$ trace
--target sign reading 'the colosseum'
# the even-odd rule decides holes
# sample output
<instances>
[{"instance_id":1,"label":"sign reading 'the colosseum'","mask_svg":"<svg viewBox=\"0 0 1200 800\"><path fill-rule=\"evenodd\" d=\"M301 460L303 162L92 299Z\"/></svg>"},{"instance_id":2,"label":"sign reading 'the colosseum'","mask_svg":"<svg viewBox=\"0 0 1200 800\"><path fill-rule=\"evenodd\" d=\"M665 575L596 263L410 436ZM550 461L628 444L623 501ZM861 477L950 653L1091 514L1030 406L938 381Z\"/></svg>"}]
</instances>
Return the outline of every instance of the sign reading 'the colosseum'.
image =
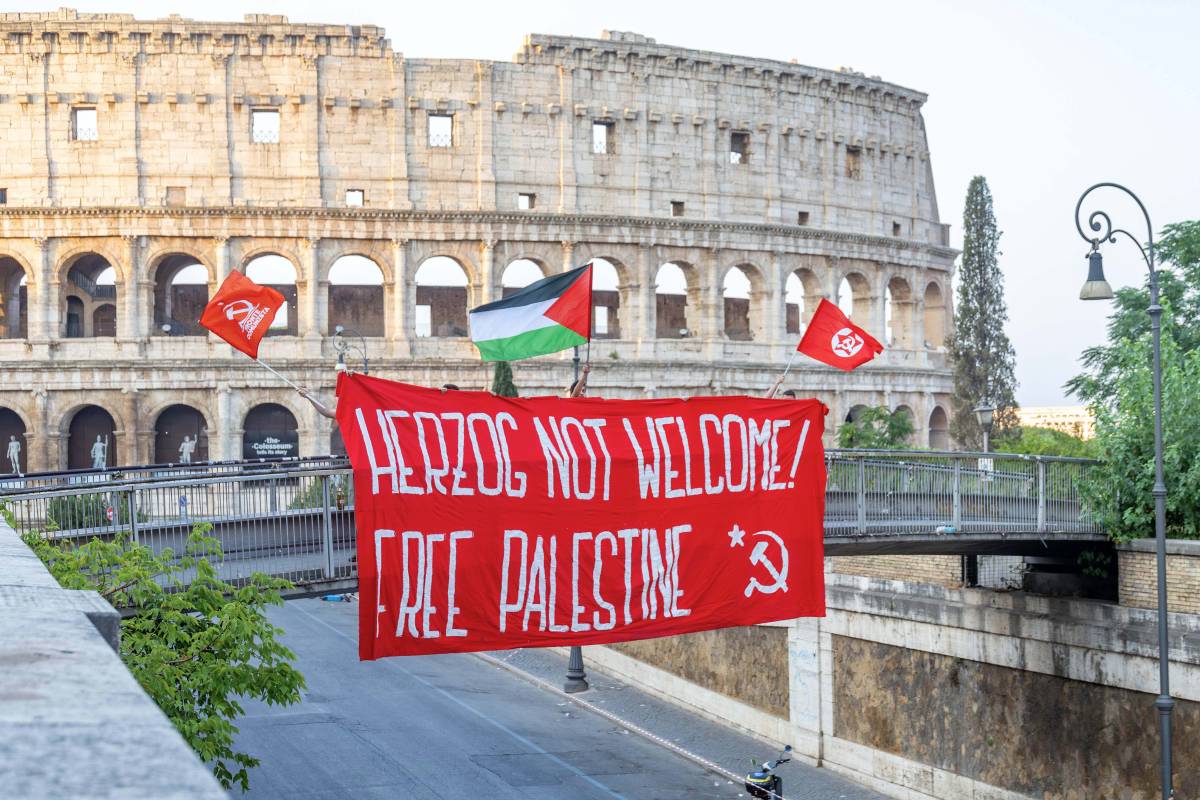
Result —
<instances>
[{"instance_id":1,"label":"sign reading 'the colosseum'","mask_svg":"<svg viewBox=\"0 0 1200 800\"><path fill-rule=\"evenodd\" d=\"M341 375L337 418L354 470L360 588L360 654L361 658L551 645L605 643L824 614L822 523L826 474L821 439L825 409L820 402L713 396L686 400L507 399L480 392L443 392L357 375Z\"/></svg>"}]
</instances>

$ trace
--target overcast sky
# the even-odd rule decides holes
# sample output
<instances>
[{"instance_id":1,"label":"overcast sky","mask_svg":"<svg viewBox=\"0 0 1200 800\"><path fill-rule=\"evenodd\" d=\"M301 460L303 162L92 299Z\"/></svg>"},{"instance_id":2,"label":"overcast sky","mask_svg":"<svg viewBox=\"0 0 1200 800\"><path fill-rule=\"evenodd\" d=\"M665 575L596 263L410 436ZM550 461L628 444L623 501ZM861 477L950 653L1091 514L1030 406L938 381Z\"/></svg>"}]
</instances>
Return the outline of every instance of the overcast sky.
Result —
<instances>
[{"instance_id":1,"label":"overcast sky","mask_svg":"<svg viewBox=\"0 0 1200 800\"><path fill-rule=\"evenodd\" d=\"M1158 230L1168 222L1200 217L1200 175L1200 44L1200 3L1177 0L1038 2L939 2L935 0L832 2L648 2L644 0L481 2L307 2L303 0L187 3L170 0L89 2L14 0L9 10L53 10L66 3L83 11L127 12L146 19L177 13L190 18L240 20L246 12L286 14L292 21L382 25L396 49L411 57L510 59L530 32L598 36L602 29L637 31L667 44L783 60L824 68L849 67L929 94L925 115L942 220L952 224L954 244L960 246L963 197L972 175L985 175L994 193L1010 317L1008 330L1017 350L1018 400L1024 405L1063 404L1062 383L1076 372L1079 351L1102 340L1108 303L1082 303L1076 299L1085 275L1087 245L1077 235L1072 215L1078 195L1090 184L1107 180L1126 184L1142 197ZM1109 280L1116 286L1140 282L1144 269L1132 244L1118 242L1104 251ZM1144 225L1133 208L1112 196L1103 202L1118 224L1139 234Z\"/></svg>"}]
</instances>

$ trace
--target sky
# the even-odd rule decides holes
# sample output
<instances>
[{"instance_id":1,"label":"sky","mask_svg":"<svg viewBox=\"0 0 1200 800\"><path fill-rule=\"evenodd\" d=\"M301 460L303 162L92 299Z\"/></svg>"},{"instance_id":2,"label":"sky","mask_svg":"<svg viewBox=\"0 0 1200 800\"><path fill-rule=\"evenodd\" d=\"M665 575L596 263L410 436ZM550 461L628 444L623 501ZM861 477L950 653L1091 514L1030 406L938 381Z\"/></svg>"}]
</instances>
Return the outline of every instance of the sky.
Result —
<instances>
[{"instance_id":1,"label":"sky","mask_svg":"<svg viewBox=\"0 0 1200 800\"><path fill-rule=\"evenodd\" d=\"M305 0L186 3L172 0L84 2L16 0L11 10L52 11L67 3L81 11L131 13L142 19L173 14L205 20L241 20L246 12L284 14L292 21L384 26L394 49L410 57L510 60L529 32L597 37L605 29L635 31L665 44L788 61L829 69L845 66L929 94L924 110L941 218L952 225L952 244L961 247L962 206L972 176L986 176L994 197L1009 315L1007 330L1017 352L1018 401L1025 406L1069 404L1061 385L1078 371L1077 356L1087 346L1103 342L1109 304L1077 300L1086 272L1087 245L1076 232L1073 211L1082 190L1102 180L1122 183L1141 196L1157 231L1170 222L1200 217L1196 196L1200 180L1200 51L1194 38L1200 29L1200 3L1177 0L1085 0L992 2L930 0L834 2L760 2L744 6L706 0L649 3L641 0L422 3L341 1L334 6ZM1133 244L1121 240L1104 249L1107 275L1114 287L1142 282L1145 269ZM1146 225L1134 205L1117 195L1097 193L1094 207L1108 210L1116 223L1141 237Z\"/></svg>"}]
</instances>

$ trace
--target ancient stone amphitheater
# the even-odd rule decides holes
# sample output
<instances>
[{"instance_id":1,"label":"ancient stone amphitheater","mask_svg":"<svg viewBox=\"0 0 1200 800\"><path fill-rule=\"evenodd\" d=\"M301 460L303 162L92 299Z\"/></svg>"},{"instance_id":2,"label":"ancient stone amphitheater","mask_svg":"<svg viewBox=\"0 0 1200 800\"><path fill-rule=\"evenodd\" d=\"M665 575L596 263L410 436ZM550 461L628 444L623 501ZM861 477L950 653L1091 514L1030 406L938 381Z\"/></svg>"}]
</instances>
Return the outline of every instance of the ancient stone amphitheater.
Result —
<instances>
[{"instance_id":1,"label":"ancient stone amphitheater","mask_svg":"<svg viewBox=\"0 0 1200 800\"><path fill-rule=\"evenodd\" d=\"M945 445L950 380L945 353L954 252L939 218L921 110L926 95L859 74L662 45L639 35L612 32L599 39L530 35L512 62L411 59L395 51L377 26L291 25L282 17L251 15L238 24L62 12L0 15L0 313L0 443L19 442L23 470L90 466L98 436L110 465L176 461L183 436L199 438L193 459L326 453L341 446L328 422L270 375L195 326L200 307L232 268L281 289L290 301L263 347L263 359L309 386L332 389L336 325L368 352L371 373L418 383L483 388L491 376L465 335L466 311L539 275L597 261L593 387L605 396L762 392L774 381L821 296L837 300L890 348L869 366L847 375L806 361L792 370L787 387L828 403L831 428L865 405L883 405L911 412L919 444ZM516 383L526 394L558 392L571 378L570 353L517 364Z\"/></svg>"}]
</instances>

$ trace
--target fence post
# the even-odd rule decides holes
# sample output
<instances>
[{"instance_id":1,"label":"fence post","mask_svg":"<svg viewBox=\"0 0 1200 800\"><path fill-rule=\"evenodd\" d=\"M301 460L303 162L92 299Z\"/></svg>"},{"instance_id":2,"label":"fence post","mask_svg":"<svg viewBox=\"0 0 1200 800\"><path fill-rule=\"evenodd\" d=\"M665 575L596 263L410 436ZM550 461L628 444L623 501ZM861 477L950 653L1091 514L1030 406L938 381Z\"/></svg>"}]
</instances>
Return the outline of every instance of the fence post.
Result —
<instances>
[{"instance_id":1,"label":"fence post","mask_svg":"<svg viewBox=\"0 0 1200 800\"><path fill-rule=\"evenodd\" d=\"M1037 532L1044 532L1046 529L1046 495L1045 491L1046 463L1039 458L1037 462Z\"/></svg>"},{"instance_id":2,"label":"fence post","mask_svg":"<svg viewBox=\"0 0 1200 800\"><path fill-rule=\"evenodd\" d=\"M857 476L856 499L857 525L857 532L861 534L865 534L867 530L866 519L866 499L865 476L865 460L861 455L857 460Z\"/></svg>"},{"instance_id":3,"label":"fence post","mask_svg":"<svg viewBox=\"0 0 1200 800\"><path fill-rule=\"evenodd\" d=\"M273 475L270 480L269 489L269 511L273 513L278 512L278 503L277 480Z\"/></svg>"},{"instance_id":4,"label":"fence post","mask_svg":"<svg viewBox=\"0 0 1200 800\"><path fill-rule=\"evenodd\" d=\"M137 490L133 489L126 493L127 506L129 517L131 537L132 542L139 543L139 537L136 512L137 512L136 496Z\"/></svg>"},{"instance_id":5,"label":"fence post","mask_svg":"<svg viewBox=\"0 0 1200 800\"><path fill-rule=\"evenodd\" d=\"M958 532L961 532L962 518L961 487L961 472L962 464L961 459L955 458L953 470L952 503L952 524Z\"/></svg>"},{"instance_id":6,"label":"fence post","mask_svg":"<svg viewBox=\"0 0 1200 800\"><path fill-rule=\"evenodd\" d=\"M325 557L325 577L330 579L334 578L333 557L332 524L328 475L321 475L322 487L322 546Z\"/></svg>"}]
</instances>

